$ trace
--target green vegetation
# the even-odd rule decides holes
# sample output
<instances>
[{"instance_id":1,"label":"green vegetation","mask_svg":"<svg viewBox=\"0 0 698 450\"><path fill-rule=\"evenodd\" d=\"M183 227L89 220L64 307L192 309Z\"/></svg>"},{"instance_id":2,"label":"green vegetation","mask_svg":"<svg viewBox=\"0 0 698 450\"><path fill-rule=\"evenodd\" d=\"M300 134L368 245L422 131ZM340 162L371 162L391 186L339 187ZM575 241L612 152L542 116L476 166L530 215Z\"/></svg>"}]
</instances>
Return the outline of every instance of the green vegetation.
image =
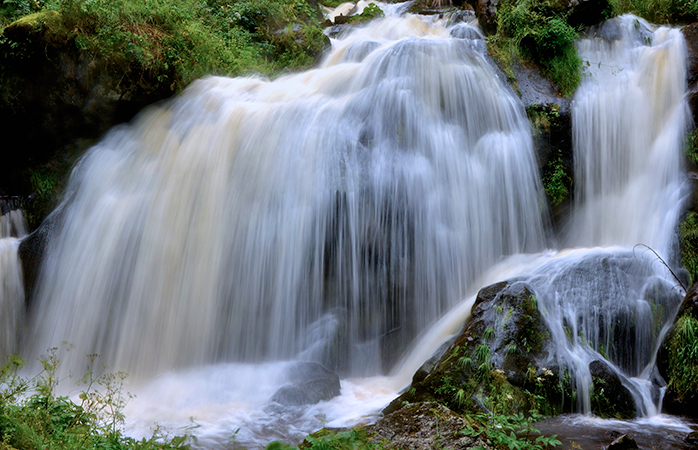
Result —
<instances>
[{"instance_id":1,"label":"green vegetation","mask_svg":"<svg viewBox=\"0 0 698 450\"><path fill-rule=\"evenodd\" d=\"M545 0L527 0L523 1L503 0L497 6L497 33L487 39L491 52L506 68L510 67L514 59L530 60L540 66L551 80L556 84L563 95L568 96L572 94L581 81L581 72L582 62L578 55L574 42L578 35L577 31L567 23L566 13L557 10L552 2ZM511 69L507 73L511 78Z\"/></svg>"},{"instance_id":2,"label":"green vegetation","mask_svg":"<svg viewBox=\"0 0 698 450\"><path fill-rule=\"evenodd\" d=\"M690 400L695 398L698 391L698 320L689 314L685 314L676 321L675 327L668 339L668 388L672 390L678 401L688 404L693 404Z\"/></svg>"},{"instance_id":3,"label":"green vegetation","mask_svg":"<svg viewBox=\"0 0 698 450\"><path fill-rule=\"evenodd\" d=\"M120 83L127 81L149 88L164 84L174 91L180 90L194 79L207 74L243 74L253 72L271 75L287 68L298 69L310 66L328 42L319 27L321 14L305 0L259 0L255 1L217 0L42 0L17 0L12 2L6 1L0 11L1 25L6 25L31 11L36 13L11 26L25 28L29 32L38 32L53 45L73 46L104 62L112 71L124 75ZM0 46L9 60L31 56L22 44L3 36Z\"/></svg>"},{"instance_id":4,"label":"green vegetation","mask_svg":"<svg viewBox=\"0 0 698 450\"><path fill-rule=\"evenodd\" d=\"M680 225L680 237L681 259L683 267L687 269L690 275L691 280L691 284L695 283L698 278L698 213L694 211L689 211Z\"/></svg>"},{"instance_id":5,"label":"green vegetation","mask_svg":"<svg viewBox=\"0 0 698 450\"><path fill-rule=\"evenodd\" d=\"M615 15L631 13L641 17L653 23L663 24L670 23L689 23L698 20L698 1L694 0L610 0Z\"/></svg>"},{"instance_id":6,"label":"green vegetation","mask_svg":"<svg viewBox=\"0 0 698 450\"><path fill-rule=\"evenodd\" d=\"M52 351L48 356L42 359L43 371L32 379L18 375L19 369L23 367L24 361L15 355L5 357L6 362L0 369L0 450L92 450L124 450L128 449L157 450L188 449L187 438L162 436L156 432L151 438L139 440L124 436L121 431L124 419L122 411L129 398L123 391L124 374L96 373L90 372L81 380L85 388L79 397L82 403L77 404L67 397L57 396L55 392L59 381L56 376L58 361Z\"/></svg>"},{"instance_id":7,"label":"green vegetation","mask_svg":"<svg viewBox=\"0 0 698 450\"><path fill-rule=\"evenodd\" d=\"M380 445L371 443L367 432L362 429L356 429L345 431L335 432L325 429L321 430L306 437L303 443L298 446L293 446L275 441L266 446L266 450L296 450L300 449L309 450L377 450L382 448Z\"/></svg>"},{"instance_id":8,"label":"green vegetation","mask_svg":"<svg viewBox=\"0 0 698 450\"><path fill-rule=\"evenodd\" d=\"M547 437L541 435L539 430L534 427L534 423L543 418L533 410L527 417L521 413L510 415L499 415L477 414L470 417L475 426L468 426L462 433L466 435L481 438L488 444L496 448L530 450L543 450L556 447L561 444L556 435ZM482 445L474 449L483 449Z\"/></svg>"},{"instance_id":9,"label":"green vegetation","mask_svg":"<svg viewBox=\"0 0 698 450\"><path fill-rule=\"evenodd\" d=\"M368 21L373 19L378 18L384 17L384 12L374 3L369 3L369 5L365 7L361 14L356 15L352 16L349 20L350 23L358 23Z\"/></svg>"},{"instance_id":10,"label":"green vegetation","mask_svg":"<svg viewBox=\"0 0 698 450\"><path fill-rule=\"evenodd\" d=\"M544 189L552 207L555 207L564 202L569 196L570 191L571 179L566 171L559 150L555 157L548 162L544 168L543 173L543 183Z\"/></svg>"}]
</instances>

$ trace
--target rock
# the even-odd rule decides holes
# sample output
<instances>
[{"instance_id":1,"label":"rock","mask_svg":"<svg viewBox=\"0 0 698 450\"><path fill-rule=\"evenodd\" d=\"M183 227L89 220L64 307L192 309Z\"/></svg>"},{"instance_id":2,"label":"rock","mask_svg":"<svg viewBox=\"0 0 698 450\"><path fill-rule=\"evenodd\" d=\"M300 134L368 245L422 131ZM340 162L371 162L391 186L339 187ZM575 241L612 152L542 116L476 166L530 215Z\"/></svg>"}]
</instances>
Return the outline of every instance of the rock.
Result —
<instances>
[{"instance_id":1,"label":"rock","mask_svg":"<svg viewBox=\"0 0 698 450\"><path fill-rule=\"evenodd\" d=\"M571 130L572 128L570 107L564 108L558 103L544 103L527 106L526 111L532 127L532 133L542 179L551 214L551 224L555 234L560 233L573 208L574 176L574 165Z\"/></svg>"},{"instance_id":2,"label":"rock","mask_svg":"<svg viewBox=\"0 0 698 450\"><path fill-rule=\"evenodd\" d=\"M591 401L592 413L601 417L611 417L619 419L628 419L636 416L635 404L631 393L622 383L620 378L606 361L597 360L590 363L589 368L592 379L592 386Z\"/></svg>"},{"instance_id":3,"label":"rock","mask_svg":"<svg viewBox=\"0 0 698 450\"><path fill-rule=\"evenodd\" d=\"M139 110L150 104L171 96L174 92L169 83L160 83L150 78L148 73L137 73L118 71L99 58L79 49L74 40L64 32L60 33L62 16L54 11L44 11L23 18L5 27L0 40L0 63L3 68L3 88L5 93L0 98L0 133L9 140L21 143L21 151L4 152L2 164L13 169L0 178L0 191L26 198L34 191L29 175L46 167L58 179L67 178L74 160L87 147L75 148L79 141L87 145L114 125L131 120ZM54 205L45 208L32 205L25 211L31 229L36 228Z\"/></svg>"},{"instance_id":4,"label":"rock","mask_svg":"<svg viewBox=\"0 0 698 450\"><path fill-rule=\"evenodd\" d=\"M58 207L53 213L49 215L37 229L21 241L18 249L18 253L21 261L24 281L26 304L31 306L35 287L45 255L46 250L50 244L52 237L57 234L59 225L63 216L63 207Z\"/></svg>"},{"instance_id":5,"label":"rock","mask_svg":"<svg viewBox=\"0 0 698 450\"><path fill-rule=\"evenodd\" d=\"M330 399L340 395L340 386L339 377L335 374L327 370L319 364L308 362L300 362L288 369L287 375L291 384L281 387L272 397L272 401L288 406L297 406L317 403L321 401Z\"/></svg>"},{"instance_id":6,"label":"rock","mask_svg":"<svg viewBox=\"0 0 698 450\"><path fill-rule=\"evenodd\" d=\"M457 412L469 410L487 411L492 401L498 402L497 407L510 413L522 412L527 413L535 405L545 414L557 414L571 407L566 405L572 397L569 387L563 388L560 383L562 373L556 367L547 368L543 365L547 358L551 335L537 306L537 300L525 283L516 281L505 281L483 288L478 294L470 319L462 332L432 370L426 376L418 372L412 386L385 409L384 414L393 413L406 402L436 401Z\"/></svg>"},{"instance_id":7,"label":"rock","mask_svg":"<svg viewBox=\"0 0 698 450\"><path fill-rule=\"evenodd\" d=\"M480 446L485 449L489 448L481 439L466 436L460 432L466 427L467 423L463 418L444 406L436 403L425 402L407 405L388 415L373 425L366 427L367 432L374 434L371 438L371 443L380 444L381 448L406 450L443 449L465 450Z\"/></svg>"},{"instance_id":8,"label":"rock","mask_svg":"<svg viewBox=\"0 0 698 450\"><path fill-rule=\"evenodd\" d=\"M436 365L442 357L452 344L455 338L453 338L441 345L431 358L424 362L413 376L412 383L413 385L422 381L426 378L428 374L432 372Z\"/></svg>"},{"instance_id":9,"label":"rock","mask_svg":"<svg viewBox=\"0 0 698 450\"><path fill-rule=\"evenodd\" d=\"M696 431L692 431L694 432L689 433L686 438L685 440L687 444L692 445L698 445L698 432Z\"/></svg>"},{"instance_id":10,"label":"rock","mask_svg":"<svg viewBox=\"0 0 698 450\"><path fill-rule=\"evenodd\" d=\"M632 435L628 434L624 434L613 441L607 448L609 450L627 450L638 449L637 443L635 441Z\"/></svg>"}]
</instances>

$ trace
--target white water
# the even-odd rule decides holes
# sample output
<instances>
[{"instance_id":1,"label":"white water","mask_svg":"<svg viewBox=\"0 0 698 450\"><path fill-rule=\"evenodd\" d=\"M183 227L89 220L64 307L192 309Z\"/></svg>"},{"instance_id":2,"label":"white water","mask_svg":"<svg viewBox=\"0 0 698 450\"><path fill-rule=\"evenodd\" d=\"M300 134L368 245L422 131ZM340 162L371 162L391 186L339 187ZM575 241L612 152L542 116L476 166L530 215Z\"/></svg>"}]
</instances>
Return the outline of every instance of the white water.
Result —
<instances>
[{"instance_id":1,"label":"white water","mask_svg":"<svg viewBox=\"0 0 698 450\"><path fill-rule=\"evenodd\" d=\"M20 331L24 323L25 309L23 280L21 266L17 253L19 242L18 238L23 238L26 234L22 212L17 207L13 198L8 202L0 198L0 356L17 351Z\"/></svg>"},{"instance_id":2,"label":"white water","mask_svg":"<svg viewBox=\"0 0 698 450\"><path fill-rule=\"evenodd\" d=\"M69 368L82 367L85 354L100 353L103 363L138 376L221 361L261 361L293 358L316 360L344 374L376 375L396 361L412 339L466 294L471 281L504 255L543 249L541 192L529 127L521 104L507 91L470 40L451 39L442 22L431 23L415 16L403 19L392 17L367 27L338 42L322 68L276 80L212 78L201 79L170 104L145 111L133 125L115 130L82 160L73 174L62 226L50 250L39 285L31 346L36 352L67 340L77 348L62 358Z\"/></svg>"},{"instance_id":3,"label":"white water","mask_svg":"<svg viewBox=\"0 0 698 450\"><path fill-rule=\"evenodd\" d=\"M80 162L69 185L64 221L48 255L25 348L36 354L67 340L76 348L62 357L65 368L80 374L87 354L98 353L109 367L132 374L130 390L138 395L126 409L128 433L146 436L156 421L174 433L193 432L203 447L225 446L233 435L239 443L256 447L278 437L292 442L325 424L339 426L374 420L378 411L406 386L417 367L468 318L473 296L481 286L514 276L529 277L545 311L575 318L620 301L649 306L643 277L665 284L662 270L640 264L638 279L610 271L621 283L585 283L583 276L564 286L565 273L624 258L631 248L534 253L544 249L541 193L528 124L519 101L498 80L482 56L483 42L449 36L480 37L471 24L448 27L441 21L409 16L387 18L333 41L333 50L321 68L275 80L208 78L197 82L172 103L148 110L132 125L115 130ZM589 188L576 194L579 205L569 227L569 245L632 245L644 241L666 257L681 201L680 141L684 128L682 40L673 30L656 30L650 48L646 42L604 44L580 43L580 53L593 64L596 56L623 70L592 69L575 98L574 117L577 160L596 155L579 170ZM286 383L285 367L294 359L317 360L344 374L341 397L309 407L282 407L269 401L276 389ZM590 321L573 330L573 345L557 348L557 357L585 363L618 340L610 334L591 337L602 321ZM646 380L647 351L658 339L641 333L634 338L645 343L631 362L614 360L629 376ZM601 52L604 46L636 56L616 59ZM618 98L603 89L609 85L633 88ZM397 364L400 355L420 332L412 353ZM556 342L567 343L561 319ZM631 18L623 18L618 27L630 30ZM581 369L579 391L589 386ZM619 291L616 297L602 294L610 287ZM592 297L598 301L590 306L580 300ZM557 301L572 299L578 308ZM379 375L394 366L391 376Z\"/></svg>"},{"instance_id":4,"label":"white water","mask_svg":"<svg viewBox=\"0 0 698 450\"><path fill-rule=\"evenodd\" d=\"M577 43L580 57L589 63L581 85L573 98L573 131L575 162L576 196L575 213L568 236L568 245L579 246L647 244L664 257L668 257L674 237L673 230L683 206L682 198L685 194L681 149L690 118L685 97L685 54L684 41L680 30L662 27L652 32L653 26L633 16L622 16L604 25Z\"/></svg>"}]
</instances>

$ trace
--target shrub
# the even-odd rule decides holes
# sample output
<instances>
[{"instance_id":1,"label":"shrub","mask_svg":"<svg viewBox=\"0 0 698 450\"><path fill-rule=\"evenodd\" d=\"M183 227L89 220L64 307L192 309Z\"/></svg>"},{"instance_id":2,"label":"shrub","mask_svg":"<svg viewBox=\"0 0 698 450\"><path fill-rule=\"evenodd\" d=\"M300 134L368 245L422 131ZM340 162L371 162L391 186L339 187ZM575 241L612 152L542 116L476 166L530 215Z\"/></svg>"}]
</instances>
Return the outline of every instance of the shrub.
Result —
<instances>
[{"instance_id":1,"label":"shrub","mask_svg":"<svg viewBox=\"0 0 698 450\"><path fill-rule=\"evenodd\" d=\"M574 42L578 35L577 31L566 22L566 14L553 8L544 0L527 0L521 1L505 0L499 3L497 11L497 34L488 39L493 54L506 66L511 65L511 57L532 61L540 66L565 96L571 95L581 81L581 72L582 62L578 55Z\"/></svg>"}]
</instances>

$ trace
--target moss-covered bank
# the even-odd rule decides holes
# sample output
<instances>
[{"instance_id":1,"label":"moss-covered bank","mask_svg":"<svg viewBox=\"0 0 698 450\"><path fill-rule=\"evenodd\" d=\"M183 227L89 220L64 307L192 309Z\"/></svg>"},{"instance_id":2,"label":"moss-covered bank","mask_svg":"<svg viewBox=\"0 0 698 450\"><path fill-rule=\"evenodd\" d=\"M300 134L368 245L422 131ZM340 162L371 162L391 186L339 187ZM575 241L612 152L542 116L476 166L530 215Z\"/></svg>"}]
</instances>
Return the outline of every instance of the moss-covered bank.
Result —
<instances>
[{"instance_id":1,"label":"moss-covered bank","mask_svg":"<svg viewBox=\"0 0 698 450\"><path fill-rule=\"evenodd\" d=\"M34 229L53 207L76 158L96 139L114 125L129 120L146 105L167 98L180 91L192 80L208 74L235 75L258 73L268 76L309 67L330 43L321 30L322 13L314 0L261 0L253 2L230 0L116 0L62 0L28 1L4 2L0 13L0 131L7 141L21 144L3 146L3 164L13 169L0 179L0 194L24 197L30 228Z\"/></svg>"}]
</instances>

